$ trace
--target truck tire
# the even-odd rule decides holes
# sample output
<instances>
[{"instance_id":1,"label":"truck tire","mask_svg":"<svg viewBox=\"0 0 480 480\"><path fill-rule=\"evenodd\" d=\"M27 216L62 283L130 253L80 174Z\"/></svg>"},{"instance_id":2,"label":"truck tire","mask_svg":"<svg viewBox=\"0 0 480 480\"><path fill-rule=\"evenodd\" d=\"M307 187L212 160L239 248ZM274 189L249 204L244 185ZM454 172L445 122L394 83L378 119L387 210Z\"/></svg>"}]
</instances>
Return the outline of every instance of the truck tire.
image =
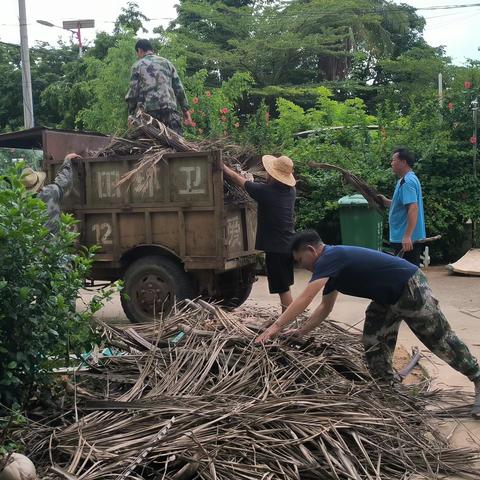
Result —
<instances>
[{"instance_id":1,"label":"truck tire","mask_svg":"<svg viewBox=\"0 0 480 480\"><path fill-rule=\"evenodd\" d=\"M121 295L121 301L124 312L132 323L147 323L169 312L176 301L180 301L189 298L193 298L195 294L192 281L179 263L165 256L157 255L149 255L133 262L127 269L123 278L124 282L124 289Z\"/></svg>"},{"instance_id":2,"label":"truck tire","mask_svg":"<svg viewBox=\"0 0 480 480\"><path fill-rule=\"evenodd\" d=\"M254 281L252 280L250 283L244 284L238 287L235 291L230 298L224 298L221 303L227 310L232 310L241 306L249 297L252 290L253 285Z\"/></svg>"},{"instance_id":3,"label":"truck tire","mask_svg":"<svg viewBox=\"0 0 480 480\"><path fill-rule=\"evenodd\" d=\"M219 299L222 306L228 310L232 310L242 305L248 298L252 290L253 284L256 280L255 275L255 270L253 266L244 268L242 272L229 272L223 275L221 283L223 287Z\"/></svg>"}]
</instances>

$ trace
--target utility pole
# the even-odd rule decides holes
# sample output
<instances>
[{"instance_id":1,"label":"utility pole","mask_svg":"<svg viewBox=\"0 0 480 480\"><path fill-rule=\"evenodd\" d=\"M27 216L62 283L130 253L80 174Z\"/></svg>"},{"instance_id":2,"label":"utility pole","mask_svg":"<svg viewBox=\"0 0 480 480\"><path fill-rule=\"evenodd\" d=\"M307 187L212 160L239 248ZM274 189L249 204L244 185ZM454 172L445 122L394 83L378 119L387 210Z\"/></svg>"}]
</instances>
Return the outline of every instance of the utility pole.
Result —
<instances>
[{"instance_id":1,"label":"utility pole","mask_svg":"<svg viewBox=\"0 0 480 480\"><path fill-rule=\"evenodd\" d=\"M476 98L471 102L473 118L473 134L472 138L473 148L473 175L475 179L477 176L477 153L478 147L477 143L478 125L478 114L479 104L478 97L474 97Z\"/></svg>"},{"instance_id":2,"label":"utility pole","mask_svg":"<svg viewBox=\"0 0 480 480\"><path fill-rule=\"evenodd\" d=\"M24 121L25 129L34 128L34 120L31 79L30 64L27 27L25 0L19 0L19 20L20 28L21 50L22 89L23 93Z\"/></svg>"},{"instance_id":3,"label":"utility pole","mask_svg":"<svg viewBox=\"0 0 480 480\"><path fill-rule=\"evenodd\" d=\"M473 159L472 172L475 179L477 178L477 153L478 147L477 143L478 129L478 113L479 107L478 94L471 103L473 118L473 134L472 138L473 150ZM476 229L477 223L475 217L472 222L472 247L475 248L476 244Z\"/></svg>"},{"instance_id":4,"label":"utility pole","mask_svg":"<svg viewBox=\"0 0 480 480\"><path fill-rule=\"evenodd\" d=\"M443 106L443 77L442 73L439 73L438 76L438 99L440 108L444 107Z\"/></svg>"}]
</instances>

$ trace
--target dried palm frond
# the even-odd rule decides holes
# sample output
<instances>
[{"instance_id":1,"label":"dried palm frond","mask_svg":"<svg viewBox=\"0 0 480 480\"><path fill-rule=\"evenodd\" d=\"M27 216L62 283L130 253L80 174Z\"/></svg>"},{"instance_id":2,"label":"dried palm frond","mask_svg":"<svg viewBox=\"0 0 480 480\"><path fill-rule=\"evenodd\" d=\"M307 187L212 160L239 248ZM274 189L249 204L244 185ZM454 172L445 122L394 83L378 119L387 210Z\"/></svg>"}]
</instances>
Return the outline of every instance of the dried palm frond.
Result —
<instances>
[{"instance_id":1,"label":"dried palm frond","mask_svg":"<svg viewBox=\"0 0 480 480\"><path fill-rule=\"evenodd\" d=\"M345 169L336 165L325 163L310 162L309 165L312 168L332 170L340 172L345 183L349 184L357 191L362 194L364 198L368 201L369 205L380 210L384 210L385 206L378 192L359 177Z\"/></svg>"},{"instance_id":2,"label":"dried palm frond","mask_svg":"<svg viewBox=\"0 0 480 480\"><path fill-rule=\"evenodd\" d=\"M415 396L406 388L395 390L375 383L370 377L362 359L362 347L358 334L327 320L309 340L281 337L265 347L254 344L258 324L272 321L271 311L245 308L235 314L227 314L216 306L197 301L175 309L170 318L147 325L114 326L101 323L106 344L120 353L115 357L99 359L89 372L79 372L75 375L77 402L70 413L64 412L56 423L34 424L22 435L31 455L39 463L47 461L73 478L85 480L124 479L126 471L130 479L203 479L207 480L278 479L396 480L409 478L415 474L428 477L444 474L462 475L466 478L479 478L474 462L480 458L476 450L453 448L434 427L435 397L426 390L426 384L416 385Z\"/></svg>"},{"instance_id":3,"label":"dried palm frond","mask_svg":"<svg viewBox=\"0 0 480 480\"><path fill-rule=\"evenodd\" d=\"M125 138L113 137L108 145L97 151L90 152L91 157L133 155L141 155L140 159L134 168L121 177L116 186L124 185L129 186L135 176L143 180L136 185L141 190L147 190L157 172L157 167L160 162L165 160L165 155L177 152L202 152L222 150L222 161L241 174L246 176L250 175L257 180L264 180L266 175L258 156L252 147L244 147L234 144L226 138L205 139L200 142L193 142L189 141L140 109L134 115L129 117L129 123L130 127ZM224 184L226 202L251 202L250 198L245 191L225 178Z\"/></svg>"}]
</instances>

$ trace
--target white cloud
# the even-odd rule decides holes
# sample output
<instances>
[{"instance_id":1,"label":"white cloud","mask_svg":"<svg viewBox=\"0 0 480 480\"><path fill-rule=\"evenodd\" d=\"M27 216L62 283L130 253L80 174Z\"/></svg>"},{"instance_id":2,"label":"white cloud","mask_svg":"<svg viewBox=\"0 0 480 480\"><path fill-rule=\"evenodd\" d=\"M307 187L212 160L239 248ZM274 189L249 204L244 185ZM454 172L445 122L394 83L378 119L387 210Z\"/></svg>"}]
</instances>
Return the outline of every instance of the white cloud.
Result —
<instances>
[{"instance_id":1,"label":"white cloud","mask_svg":"<svg viewBox=\"0 0 480 480\"><path fill-rule=\"evenodd\" d=\"M111 32L122 7L127 4L127 0L83 0L79 1L67 0L26 0L29 43L32 47L36 41L45 41L53 44L60 38L68 42L72 34L59 28L49 27L38 24L37 20L45 20L61 27L63 20L83 19L95 19L95 29L82 29L82 36L86 42L93 40L96 31L104 31ZM176 0L136 0L142 11L148 18L155 19L145 25L150 30L159 25L168 25L170 19L176 17L176 11L174 7ZM0 19L0 41L19 44L20 38L18 20L18 0L1 0L2 12Z\"/></svg>"}]
</instances>

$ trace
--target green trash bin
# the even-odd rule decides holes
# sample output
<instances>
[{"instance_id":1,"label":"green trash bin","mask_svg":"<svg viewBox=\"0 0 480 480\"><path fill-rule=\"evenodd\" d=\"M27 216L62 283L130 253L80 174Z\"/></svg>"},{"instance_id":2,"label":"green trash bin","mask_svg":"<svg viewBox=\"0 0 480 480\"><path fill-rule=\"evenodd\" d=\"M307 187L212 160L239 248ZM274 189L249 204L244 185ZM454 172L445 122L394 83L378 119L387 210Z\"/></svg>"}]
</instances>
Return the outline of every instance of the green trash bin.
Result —
<instances>
[{"instance_id":1,"label":"green trash bin","mask_svg":"<svg viewBox=\"0 0 480 480\"><path fill-rule=\"evenodd\" d=\"M383 242L383 222L382 217L376 209L369 206L367 201L360 193L343 197L338 201L340 207L339 211L341 231L342 244L369 248L381 251Z\"/></svg>"}]
</instances>

